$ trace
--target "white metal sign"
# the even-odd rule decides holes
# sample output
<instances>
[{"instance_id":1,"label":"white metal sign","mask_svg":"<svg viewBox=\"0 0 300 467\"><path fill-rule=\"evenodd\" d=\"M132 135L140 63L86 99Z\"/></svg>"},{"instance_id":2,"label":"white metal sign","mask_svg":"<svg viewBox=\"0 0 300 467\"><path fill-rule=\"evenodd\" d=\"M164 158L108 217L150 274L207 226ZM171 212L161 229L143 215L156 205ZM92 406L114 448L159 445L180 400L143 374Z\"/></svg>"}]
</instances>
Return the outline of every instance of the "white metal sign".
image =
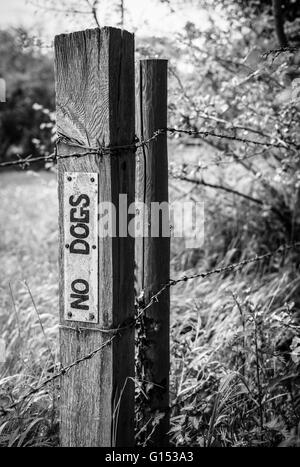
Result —
<instances>
[{"instance_id":1,"label":"white metal sign","mask_svg":"<svg viewBox=\"0 0 300 467\"><path fill-rule=\"evenodd\" d=\"M64 237L65 241L64 254L64 316L65 320L70 321L93 323L99 323L98 308L98 173L65 172L64 177L64 192L63 196L64 204Z\"/></svg>"}]
</instances>

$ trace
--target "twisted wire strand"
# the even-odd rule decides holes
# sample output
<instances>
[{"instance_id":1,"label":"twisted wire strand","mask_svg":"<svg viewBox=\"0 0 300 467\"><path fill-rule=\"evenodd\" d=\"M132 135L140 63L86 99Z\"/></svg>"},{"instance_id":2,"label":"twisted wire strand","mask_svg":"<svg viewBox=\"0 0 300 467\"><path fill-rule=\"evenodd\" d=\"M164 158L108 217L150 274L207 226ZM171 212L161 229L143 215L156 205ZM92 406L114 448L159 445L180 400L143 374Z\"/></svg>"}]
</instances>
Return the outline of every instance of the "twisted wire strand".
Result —
<instances>
[{"instance_id":1,"label":"twisted wire strand","mask_svg":"<svg viewBox=\"0 0 300 467\"><path fill-rule=\"evenodd\" d=\"M42 161L49 162L56 162L60 159L69 158L79 158L94 155L112 154L128 150L136 152L139 148L146 146L157 139L161 135L169 133L172 135L176 134L184 134L190 136L215 137L215 138L228 140L246 144L251 144L268 148L287 149L290 145L296 148L300 147L293 143L276 143L268 141L258 141L233 135L221 134L209 131L200 131L175 128L165 128L156 130L148 140L138 140L132 144L112 146L108 146L100 145L96 147L89 146L79 142L59 133L56 145L56 149L52 154L34 157L30 156L26 158L13 161L0 162L0 168L4 168L17 166L24 167L31 164ZM57 146L60 142L71 147L79 148L86 151L81 153L77 152L69 154L58 154Z\"/></svg>"}]
</instances>

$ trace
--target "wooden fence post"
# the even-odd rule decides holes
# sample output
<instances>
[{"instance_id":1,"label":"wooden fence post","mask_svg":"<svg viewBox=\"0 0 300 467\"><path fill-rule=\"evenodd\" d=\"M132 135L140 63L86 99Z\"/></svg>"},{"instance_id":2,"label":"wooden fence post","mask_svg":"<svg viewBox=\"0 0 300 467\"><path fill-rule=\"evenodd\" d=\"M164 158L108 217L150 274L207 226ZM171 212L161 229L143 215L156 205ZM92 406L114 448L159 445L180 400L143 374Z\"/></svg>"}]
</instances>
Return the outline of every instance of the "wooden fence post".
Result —
<instances>
[{"instance_id":1,"label":"wooden fence post","mask_svg":"<svg viewBox=\"0 0 300 467\"><path fill-rule=\"evenodd\" d=\"M97 154L91 148L102 146L130 145L134 142L135 128L134 79L134 38L132 34L113 28L103 28L83 31L55 37L55 48L57 116L57 127L60 137L58 147L59 206L60 244L60 336L61 364L65 366L91 353L115 336L111 343L93 356L77 365L61 378L61 407L60 422L61 444L65 446L132 446L134 442L134 383L134 328L123 331L122 335L102 332L110 328L116 328L134 317L134 238L119 234L119 194L128 195L128 205L134 201L135 171L135 158L133 150L120 150L116 152ZM96 219L104 213L99 211L105 202L112 203L116 208L116 236L97 236L101 230ZM69 157L73 154L90 153L82 157Z\"/></svg>"},{"instance_id":2,"label":"wooden fence post","mask_svg":"<svg viewBox=\"0 0 300 467\"><path fill-rule=\"evenodd\" d=\"M161 286L169 281L170 245L170 237L163 237L163 222L169 231L169 215L159 222L159 235L155 237L151 236L151 230L154 226L151 220L151 203L161 203L168 202L168 169L167 138L166 134L161 134L157 139L141 149L138 153L136 169L136 200L146 205L144 224L149 236L142 238L136 238L135 254L136 260L136 291L139 297L147 305L151 296L159 290ZM151 438L151 444L158 446L168 445L169 415L169 370L170 362L169 339L170 317L170 303L169 290L166 290L155 304L146 311L143 320L144 344L140 358L140 369L138 377L152 384L148 393L149 400L143 401L147 408L143 413L145 424L151 417L156 418L159 414L165 415L159 422ZM156 130L167 127L167 74L168 64L167 60L141 60L137 78L137 102L136 106L137 122L137 134L139 138L146 140L151 137ZM149 423L150 431L153 429Z\"/></svg>"}]
</instances>

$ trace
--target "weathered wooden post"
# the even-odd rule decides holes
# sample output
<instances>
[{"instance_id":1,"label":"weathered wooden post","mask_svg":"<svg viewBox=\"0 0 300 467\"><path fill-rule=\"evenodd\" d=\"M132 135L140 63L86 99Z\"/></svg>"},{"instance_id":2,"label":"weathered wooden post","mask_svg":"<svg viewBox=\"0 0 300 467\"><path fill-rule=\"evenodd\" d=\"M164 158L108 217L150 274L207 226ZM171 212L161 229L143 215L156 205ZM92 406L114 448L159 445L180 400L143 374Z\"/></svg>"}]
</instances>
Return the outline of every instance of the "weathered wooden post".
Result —
<instances>
[{"instance_id":1,"label":"weathered wooden post","mask_svg":"<svg viewBox=\"0 0 300 467\"><path fill-rule=\"evenodd\" d=\"M137 293L142 301L147 304L151 296L159 290L163 284L168 283L169 279L170 247L168 205L168 168L167 139L166 134L161 134L158 138L142 148L138 153L136 171L136 200L145 204L146 208L142 214L146 236L136 239L135 253L136 261L136 287ZM169 289L159 297L159 302L150 307L143 318L145 341L143 352L142 373L140 377L151 384L148 394L149 400L144 402L148 409L144 411L145 424L151 417L155 418L159 414L165 415L160 420L151 438L151 444L159 446L167 445L168 440L167 433L169 429L169 373L170 357L169 344L170 306ZM141 60L139 66L137 81L137 137L146 140L153 136L154 131L167 127L167 72L168 64L167 60ZM160 202L162 207L160 221L157 216L158 209Z\"/></svg>"},{"instance_id":2,"label":"weathered wooden post","mask_svg":"<svg viewBox=\"0 0 300 467\"><path fill-rule=\"evenodd\" d=\"M134 239L122 231L119 222L119 194L127 195L129 204L134 201L135 171L135 157L132 148L96 154L96 149L105 146L131 145L134 141L135 131L134 87L134 38L132 34L113 28L103 28L56 36L55 43L57 117L57 127L59 136L58 153L60 157L58 166L59 192L60 254L60 336L61 362L64 367L99 348L114 335L108 329L118 327L127 320L134 317ZM66 446L132 446L134 442L134 384L130 378L134 377L134 329L130 327L115 337L107 346L92 358L80 363L61 379L61 445ZM104 203L111 203L116 209L116 236L101 234L101 218L108 213L100 210ZM72 154L84 154L89 154L81 157L63 157Z\"/></svg>"}]
</instances>

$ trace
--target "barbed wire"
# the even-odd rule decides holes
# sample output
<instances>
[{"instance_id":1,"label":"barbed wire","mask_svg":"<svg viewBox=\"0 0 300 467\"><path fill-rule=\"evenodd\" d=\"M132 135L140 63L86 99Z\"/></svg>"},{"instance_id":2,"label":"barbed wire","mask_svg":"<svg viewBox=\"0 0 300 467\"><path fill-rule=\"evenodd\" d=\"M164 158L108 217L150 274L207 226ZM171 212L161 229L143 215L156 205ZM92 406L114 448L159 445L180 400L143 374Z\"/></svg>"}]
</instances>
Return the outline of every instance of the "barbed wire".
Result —
<instances>
[{"instance_id":1,"label":"barbed wire","mask_svg":"<svg viewBox=\"0 0 300 467\"><path fill-rule=\"evenodd\" d=\"M43 389L49 384L55 381L59 378L67 374L70 370L84 362L90 360L100 352L107 346L111 344L116 338L121 337L123 331L135 327L139 322L141 318L150 307L159 302L160 296L167 290L181 283L185 283L198 278L204 279L214 275L223 274L229 272L237 271L247 265L263 261L279 254L283 255L288 251L300 247L300 242L296 242L289 245L287 244L279 246L277 249L271 252L249 258L240 262L221 267L205 272L197 273L172 280L162 286L157 293L152 296L146 306L138 306L136 316L131 323L119 327L115 329L98 330L99 332L112 333L113 335L99 347L86 355L76 360L69 365L64 367L54 375L46 379L35 388L34 388L17 401L5 408L1 407L2 414L6 414L8 411L13 409ZM72 328L70 327L71 330L78 331L77 327ZM82 331L89 330L85 328L82 328Z\"/></svg>"},{"instance_id":2,"label":"barbed wire","mask_svg":"<svg viewBox=\"0 0 300 467\"><path fill-rule=\"evenodd\" d=\"M163 130L156 130L151 137L146 140L136 142L132 144L115 146L102 146L94 147L85 145L62 134L58 133L58 137L55 150L52 154L34 157L30 156L26 158L20 159L13 161L0 162L0 168L5 168L13 166L24 166L41 161L52 162L56 162L61 159L86 157L93 155L103 156L105 154L112 154L110 153L130 150L135 151L139 148L147 145L159 137L159 135L163 133ZM58 143L62 143L72 147L77 147L86 151L67 154L58 154Z\"/></svg>"},{"instance_id":3,"label":"barbed wire","mask_svg":"<svg viewBox=\"0 0 300 467\"><path fill-rule=\"evenodd\" d=\"M213 275L226 273L238 270L243 267L250 264L262 261L268 259L277 254L283 254L288 251L295 248L300 247L300 242L295 242L290 245L282 245L272 252L267 253L262 255L257 255L254 257L246 259L238 263L234 263L230 265L214 269L210 271L206 272L198 273L187 276L184 276L178 279L172 280L168 283L163 286L156 294L152 296L147 306L142 309L138 315L137 319L149 308L155 303L157 303L159 298L165 290L182 283L199 278L204 279Z\"/></svg>"},{"instance_id":4,"label":"barbed wire","mask_svg":"<svg viewBox=\"0 0 300 467\"><path fill-rule=\"evenodd\" d=\"M203 130L204 131L193 130L174 128L167 128L163 130L172 134L185 134L191 136L197 136L210 137L208 136L215 137L221 139L226 139L231 141L235 141L247 144L252 144L260 146L268 147L272 147L280 149L287 149L289 145L294 145L294 143L287 143L283 142L279 143L269 142L258 141L233 135L228 135L216 133L211 131Z\"/></svg>"},{"instance_id":5,"label":"barbed wire","mask_svg":"<svg viewBox=\"0 0 300 467\"><path fill-rule=\"evenodd\" d=\"M81 358L73 362L69 365L63 368L57 373L51 377L47 378L40 384L22 397L17 401L10 405L7 409L1 408L3 412L4 411L13 409L26 400L42 390L49 384L62 376L67 374L71 369L83 362L91 359L102 350L107 346L111 344L111 342L117 337L114 335L98 348Z\"/></svg>"},{"instance_id":6,"label":"barbed wire","mask_svg":"<svg viewBox=\"0 0 300 467\"><path fill-rule=\"evenodd\" d=\"M292 145L294 147L298 148L299 146L291 142L287 143L283 142L279 143L263 141L258 141L233 135L216 133L212 131L203 130L203 131L174 128L168 128L170 127L156 130L151 137L145 140L136 140L136 142L127 145L107 146L102 146L94 147L85 145L66 136L59 133L55 151L51 154L37 157L29 156L22 159L20 158L14 161L6 161L0 163L0 168L4 168L18 166L25 168L27 166L34 163L43 161L48 162L56 162L61 159L72 158L80 158L95 155L101 156L105 154L112 154L127 150L136 151L140 148L147 146L161 135L169 133L172 135L177 134L184 134L190 136L214 137L220 139L224 139L245 144L251 144L268 148L285 149ZM58 146L59 142L65 144L71 147L78 147L86 152L76 152L68 154L58 154Z\"/></svg>"}]
</instances>

